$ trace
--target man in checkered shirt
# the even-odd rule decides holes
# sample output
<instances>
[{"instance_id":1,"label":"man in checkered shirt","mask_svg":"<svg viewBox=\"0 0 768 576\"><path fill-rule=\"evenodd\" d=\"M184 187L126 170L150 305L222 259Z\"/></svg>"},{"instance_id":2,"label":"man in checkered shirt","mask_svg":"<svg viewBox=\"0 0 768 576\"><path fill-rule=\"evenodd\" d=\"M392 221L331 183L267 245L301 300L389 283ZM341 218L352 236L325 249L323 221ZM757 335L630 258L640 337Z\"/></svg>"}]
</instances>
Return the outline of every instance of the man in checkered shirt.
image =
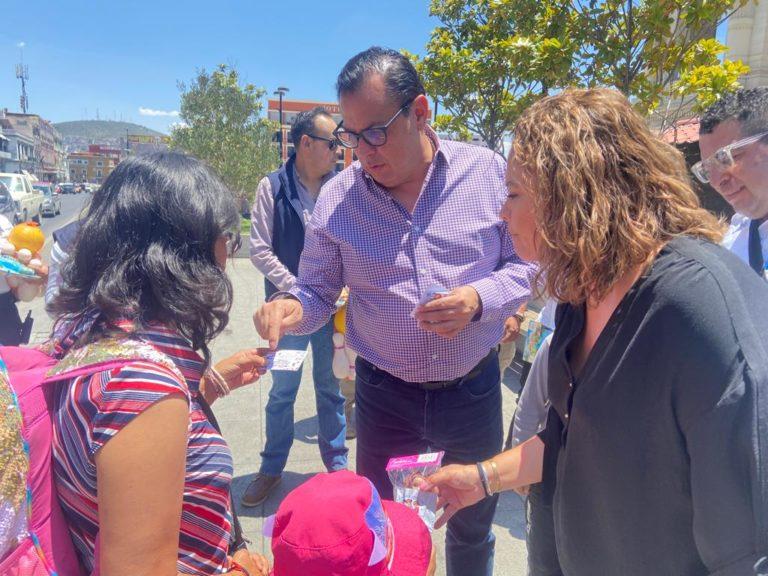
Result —
<instances>
[{"instance_id":1,"label":"man in checkered shirt","mask_svg":"<svg viewBox=\"0 0 768 576\"><path fill-rule=\"evenodd\" d=\"M385 470L389 457L444 450L446 462L474 463L488 458L501 451L503 431L499 367L496 350L506 321L530 295L530 266L518 258L499 213L506 196L504 159L489 149L441 140L429 126L429 105L417 72L407 58L392 50L373 47L353 57L339 74L337 87L343 119L334 133L342 145L356 150L358 160L324 186L308 227L295 288L275 295L253 317L259 332L274 348L283 333L308 334L327 322L341 289L348 285L347 342L358 353L356 391L358 426L357 471L371 480L384 498L392 498L393 490ZM457 513L449 523L446 538L448 576L490 576L493 572L494 537L490 529L497 501L495 496ZM428 295L440 292L426 304Z\"/></svg>"}]
</instances>

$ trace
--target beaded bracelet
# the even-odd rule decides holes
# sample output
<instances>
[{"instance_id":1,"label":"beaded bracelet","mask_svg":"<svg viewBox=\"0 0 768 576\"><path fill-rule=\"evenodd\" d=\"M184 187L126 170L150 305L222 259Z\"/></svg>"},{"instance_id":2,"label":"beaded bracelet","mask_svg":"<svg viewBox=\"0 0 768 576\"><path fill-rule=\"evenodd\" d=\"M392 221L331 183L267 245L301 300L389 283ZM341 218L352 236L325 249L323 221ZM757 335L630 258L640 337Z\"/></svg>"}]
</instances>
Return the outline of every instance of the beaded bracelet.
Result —
<instances>
[{"instance_id":1,"label":"beaded bracelet","mask_svg":"<svg viewBox=\"0 0 768 576\"><path fill-rule=\"evenodd\" d=\"M222 397L228 395L231 391L226 381L216 369L212 366L206 370L205 377L206 381L212 384L218 397Z\"/></svg>"}]
</instances>

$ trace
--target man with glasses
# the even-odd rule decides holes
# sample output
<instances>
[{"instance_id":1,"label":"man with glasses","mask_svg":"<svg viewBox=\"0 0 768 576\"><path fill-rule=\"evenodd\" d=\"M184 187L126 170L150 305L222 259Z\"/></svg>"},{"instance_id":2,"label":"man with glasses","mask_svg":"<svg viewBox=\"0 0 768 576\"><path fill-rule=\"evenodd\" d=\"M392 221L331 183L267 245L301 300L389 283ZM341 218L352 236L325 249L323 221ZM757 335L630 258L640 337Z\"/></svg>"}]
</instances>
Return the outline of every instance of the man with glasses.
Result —
<instances>
[{"instance_id":1,"label":"man with glasses","mask_svg":"<svg viewBox=\"0 0 768 576\"><path fill-rule=\"evenodd\" d=\"M283 167L264 178L259 184L252 212L250 249L252 262L265 277L265 288L267 299L279 291L289 290L295 285L300 256L304 247L305 227L314 209L321 187L333 176L337 157L337 142L333 134L336 125L329 113L321 106L297 115L290 134L295 151ZM286 335L279 342L278 349L306 349L311 342L313 376L319 425L318 442L322 460L329 472L347 468L347 449L345 445L344 399L332 370L333 344L333 323L325 321L305 335ZM300 371L272 371L272 383L266 408L266 440L259 472L242 497L243 506L256 506L262 503L279 483L294 439L294 405L301 379Z\"/></svg>"},{"instance_id":2,"label":"man with glasses","mask_svg":"<svg viewBox=\"0 0 768 576\"><path fill-rule=\"evenodd\" d=\"M708 109L701 118L699 142L702 160L691 168L696 176L702 183L710 183L736 211L723 244L746 262L762 277L766 277L766 264L768 260L768 86L749 89L742 89L726 96Z\"/></svg>"},{"instance_id":3,"label":"man with glasses","mask_svg":"<svg viewBox=\"0 0 768 576\"><path fill-rule=\"evenodd\" d=\"M499 214L506 195L504 158L486 148L441 140L429 126L429 106L419 75L409 60L394 50L373 47L352 58L338 75L337 88L343 120L334 133L343 146L357 150L358 161L325 186L309 225L296 285L261 308L253 317L260 334L274 346L283 333L309 333L326 322L342 287L349 286L346 334L350 346L359 354L356 369L357 435L357 471L371 480L383 498L391 499L394 493L385 468L390 457L445 450L444 462L474 463L493 456L501 449L503 433L499 366L496 349L504 330L504 322L530 297L529 266L518 258ZM449 523L446 538L447 575L452 576L490 576L493 572L494 539L491 525L497 501L496 495L457 513Z\"/></svg>"}]
</instances>

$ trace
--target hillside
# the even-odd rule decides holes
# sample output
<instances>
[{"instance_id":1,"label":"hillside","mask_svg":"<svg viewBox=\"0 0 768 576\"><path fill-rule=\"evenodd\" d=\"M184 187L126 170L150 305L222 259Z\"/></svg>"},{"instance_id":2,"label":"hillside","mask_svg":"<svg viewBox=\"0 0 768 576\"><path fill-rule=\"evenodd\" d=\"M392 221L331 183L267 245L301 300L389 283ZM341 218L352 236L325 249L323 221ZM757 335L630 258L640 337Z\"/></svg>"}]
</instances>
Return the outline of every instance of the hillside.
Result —
<instances>
[{"instance_id":1,"label":"hillside","mask_svg":"<svg viewBox=\"0 0 768 576\"><path fill-rule=\"evenodd\" d=\"M162 136L162 133L134 123L108 120L83 120L77 121L62 122L53 124L61 134L67 151L85 150L89 144L97 144L115 147L124 147L126 134L139 135Z\"/></svg>"}]
</instances>

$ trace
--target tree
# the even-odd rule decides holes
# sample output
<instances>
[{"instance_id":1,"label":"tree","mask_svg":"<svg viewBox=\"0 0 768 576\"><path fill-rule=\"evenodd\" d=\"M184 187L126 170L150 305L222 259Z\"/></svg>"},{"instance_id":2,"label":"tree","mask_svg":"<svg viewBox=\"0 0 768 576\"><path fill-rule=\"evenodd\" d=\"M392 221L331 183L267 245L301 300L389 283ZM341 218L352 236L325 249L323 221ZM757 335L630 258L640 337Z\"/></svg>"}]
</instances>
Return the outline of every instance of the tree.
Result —
<instances>
[{"instance_id":1,"label":"tree","mask_svg":"<svg viewBox=\"0 0 768 576\"><path fill-rule=\"evenodd\" d=\"M435 124L440 128L462 124L482 137L491 148L498 149L504 133L508 132L522 111L540 97L569 86L613 86L628 96L643 115L655 114L662 125L690 104L696 107L706 106L725 92L738 88L738 77L748 70L742 63L720 59L726 48L713 38L716 26L748 0L431 0L430 13L442 22L432 33L423 58L409 54L423 76L428 93L451 114Z\"/></svg>"},{"instance_id":2,"label":"tree","mask_svg":"<svg viewBox=\"0 0 768 576\"><path fill-rule=\"evenodd\" d=\"M717 27L748 0L588 0L584 2L573 1L575 31L579 36L581 47L577 54L579 84L586 86L606 85L615 87L631 98L640 113L652 116L655 125L662 129L676 120L680 113L688 113L708 106L724 93L739 88L738 78L749 70L741 61L720 59L728 49L714 38Z\"/></svg>"},{"instance_id":3,"label":"tree","mask_svg":"<svg viewBox=\"0 0 768 576\"><path fill-rule=\"evenodd\" d=\"M568 77L573 53L576 47L567 36L569 15L564 0L515 0L511 1L471 0L432 0L429 12L443 23L433 31L423 59L408 53L423 77L427 92L451 113L437 119L436 128L459 134L462 126L479 135L491 149L499 150L503 137L523 110L562 79Z\"/></svg>"},{"instance_id":4,"label":"tree","mask_svg":"<svg viewBox=\"0 0 768 576\"><path fill-rule=\"evenodd\" d=\"M180 82L181 100L180 117L183 122L172 130L172 145L192 154L208 163L241 201L252 199L259 181L277 166L278 158L272 139L277 127L275 123L260 117L262 108L261 99L266 91L251 84L240 85L238 72L234 68L220 64L211 74L202 69L189 86Z\"/></svg>"}]
</instances>

